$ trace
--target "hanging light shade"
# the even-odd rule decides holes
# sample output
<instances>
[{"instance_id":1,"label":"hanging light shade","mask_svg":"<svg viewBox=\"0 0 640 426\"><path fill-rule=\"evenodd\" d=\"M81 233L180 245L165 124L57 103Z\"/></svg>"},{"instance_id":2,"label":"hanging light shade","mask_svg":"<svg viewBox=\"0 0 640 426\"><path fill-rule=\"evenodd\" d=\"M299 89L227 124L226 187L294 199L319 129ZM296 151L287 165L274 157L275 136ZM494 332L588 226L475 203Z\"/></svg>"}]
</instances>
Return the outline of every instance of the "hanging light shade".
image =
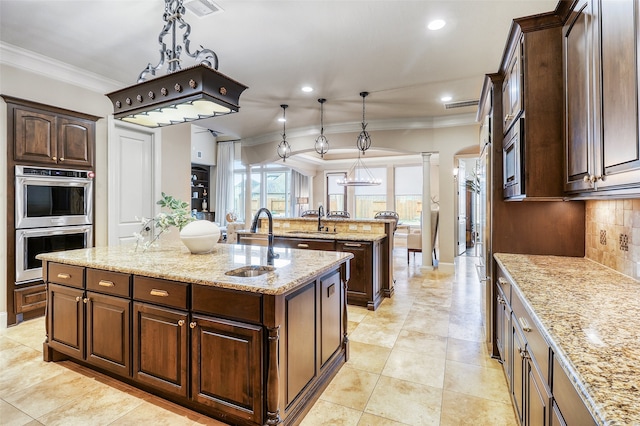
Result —
<instances>
[{"instance_id":1,"label":"hanging light shade","mask_svg":"<svg viewBox=\"0 0 640 426\"><path fill-rule=\"evenodd\" d=\"M366 131L365 112L365 98L370 93L366 92L361 92L360 95L363 100L363 111L362 130L357 139L356 145L358 149L358 157L356 161L351 167L344 178L337 180L337 184L343 186L376 186L382 183L381 179L375 178L369 169L365 165L361 157L371 146L371 139L368 132Z\"/></svg>"},{"instance_id":2,"label":"hanging light shade","mask_svg":"<svg viewBox=\"0 0 640 426\"><path fill-rule=\"evenodd\" d=\"M282 141L278 144L277 151L278 156L283 159L283 162L286 162L286 158L288 158L291 154L291 149L290 145L286 140L286 108L288 108L288 105L284 104L279 106L283 109L283 119L282 117L283 124L283 128Z\"/></svg>"},{"instance_id":3,"label":"hanging light shade","mask_svg":"<svg viewBox=\"0 0 640 426\"><path fill-rule=\"evenodd\" d=\"M217 71L218 67L218 57L212 50L204 49L191 52L189 36L191 28L183 19L185 11L183 0L165 0L164 25L158 37L161 46L159 63L154 66L150 63L139 75L137 84L107 94L114 107L114 118L148 127L160 127L233 113L239 110L239 97L247 87ZM197 63L193 66L182 70L180 55L183 51ZM166 65L166 75L146 81L148 76L155 76L157 71ZM177 30L183 30L183 45L178 42ZM167 49L166 37L171 39L171 49Z\"/></svg>"},{"instance_id":4,"label":"hanging light shade","mask_svg":"<svg viewBox=\"0 0 640 426\"><path fill-rule=\"evenodd\" d=\"M360 96L362 97L362 130L358 136L356 144L360 152L364 155L366 151L370 148L371 144L371 139L369 134L366 130L367 125L365 121L365 98L370 94L367 92L360 92Z\"/></svg>"},{"instance_id":5,"label":"hanging light shade","mask_svg":"<svg viewBox=\"0 0 640 426\"><path fill-rule=\"evenodd\" d=\"M322 98L317 100L321 106L321 132L315 142L315 151L323 158L325 153L327 153L329 149L329 143L327 139L324 135L323 112L323 106L327 99Z\"/></svg>"}]
</instances>

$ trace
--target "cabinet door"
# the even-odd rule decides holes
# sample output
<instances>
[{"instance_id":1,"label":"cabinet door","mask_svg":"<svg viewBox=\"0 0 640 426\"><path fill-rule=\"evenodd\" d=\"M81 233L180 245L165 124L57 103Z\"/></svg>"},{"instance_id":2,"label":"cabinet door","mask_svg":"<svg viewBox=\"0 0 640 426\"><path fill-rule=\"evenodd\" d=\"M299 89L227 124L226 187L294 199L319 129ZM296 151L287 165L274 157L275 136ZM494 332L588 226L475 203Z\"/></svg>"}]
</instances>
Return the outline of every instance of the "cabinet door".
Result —
<instances>
[{"instance_id":1,"label":"cabinet door","mask_svg":"<svg viewBox=\"0 0 640 426\"><path fill-rule=\"evenodd\" d=\"M496 308L496 345L510 386L511 383L511 377L512 361L510 357L510 345L511 327L510 322L511 312L505 295L502 291L500 287L497 287Z\"/></svg>"},{"instance_id":2,"label":"cabinet door","mask_svg":"<svg viewBox=\"0 0 640 426\"><path fill-rule=\"evenodd\" d=\"M601 48L600 56L601 66L602 124L601 128L602 142L602 155L599 160L602 171L603 181L598 183L599 187L630 184L640 184L640 148L638 136L638 57L636 49L638 30L638 2L633 0L601 1L599 18L601 32L600 36Z\"/></svg>"},{"instance_id":3,"label":"cabinet door","mask_svg":"<svg viewBox=\"0 0 640 426\"><path fill-rule=\"evenodd\" d=\"M341 316L342 310L340 280L340 276L337 271L331 275L323 277L320 281L321 301L320 307L321 311L321 363L322 365L340 348L342 339L342 331Z\"/></svg>"},{"instance_id":4,"label":"cabinet door","mask_svg":"<svg viewBox=\"0 0 640 426\"><path fill-rule=\"evenodd\" d=\"M512 336L513 352L512 387L512 391L514 399L514 404L517 417L521 424L525 424L525 413L524 409L525 393L525 386L526 374L525 369L526 343L522 334L522 333L516 325L515 319L512 317Z\"/></svg>"},{"instance_id":5,"label":"cabinet door","mask_svg":"<svg viewBox=\"0 0 640 426\"><path fill-rule=\"evenodd\" d=\"M134 380L159 389L185 397L188 395L188 316L186 312L169 309L138 302L134 302L134 336L133 345L134 361L133 365L134 369L133 376Z\"/></svg>"},{"instance_id":6,"label":"cabinet door","mask_svg":"<svg viewBox=\"0 0 640 426\"><path fill-rule=\"evenodd\" d=\"M524 134L524 119L519 119L512 127L505 136L503 143L503 198L509 198L522 196L526 192L525 183L523 180L524 175L523 168L523 155L522 151Z\"/></svg>"},{"instance_id":7,"label":"cabinet door","mask_svg":"<svg viewBox=\"0 0 640 426\"><path fill-rule=\"evenodd\" d=\"M362 242L352 242L340 241L336 243L336 251L345 252L349 252L355 255L351 262L351 277L348 283L347 295L349 303L361 305L367 305L368 302L373 301L373 290L374 286L373 279L373 258L372 246L370 243Z\"/></svg>"},{"instance_id":8,"label":"cabinet door","mask_svg":"<svg viewBox=\"0 0 640 426\"><path fill-rule=\"evenodd\" d=\"M517 118L522 110L522 97L523 90L522 83L523 79L522 72L522 56L521 56L522 42L521 37L514 45L506 72L505 79L503 83L503 111L504 115L503 126L504 132L508 131L510 127Z\"/></svg>"},{"instance_id":9,"label":"cabinet door","mask_svg":"<svg viewBox=\"0 0 640 426\"><path fill-rule=\"evenodd\" d=\"M87 318L86 322L87 362L123 376L131 376L131 335L130 331L131 323L131 300L117 297L88 292L86 299Z\"/></svg>"},{"instance_id":10,"label":"cabinet door","mask_svg":"<svg viewBox=\"0 0 640 426\"><path fill-rule=\"evenodd\" d=\"M66 166L78 166L91 167L93 164L93 149L95 137L95 123L90 120L85 120L77 118L65 117L58 118L58 135L57 144L58 164Z\"/></svg>"},{"instance_id":11,"label":"cabinet door","mask_svg":"<svg viewBox=\"0 0 640 426\"><path fill-rule=\"evenodd\" d=\"M196 402L212 408L223 415L228 414L231 420L240 419L258 424L263 421L263 408L261 402L263 398L262 375L263 369L263 334L262 327L223 319L194 315L191 322L192 330L191 340L192 362L191 367L192 399Z\"/></svg>"},{"instance_id":12,"label":"cabinet door","mask_svg":"<svg viewBox=\"0 0 640 426\"><path fill-rule=\"evenodd\" d=\"M14 118L15 133L14 146L14 156L16 161L21 162L33 162L47 164L56 164L57 160L57 146L56 115L43 112L37 112L16 108Z\"/></svg>"},{"instance_id":13,"label":"cabinet door","mask_svg":"<svg viewBox=\"0 0 640 426\"><path fill-rule=\"evenodd\" d=\"M565 82L565 143L566 157L565 190L570 191L584 190L592 188L590 182L583 180L594 174L593 168L594 164L594 132L593 121L596 116L594 109L592 84L594 80L594 74L592 30L593 23L592 2L582 0L575 8L563 29L564 78Z\"/></svg>"},{"instance_id":14,"label":"cabinet door","mask_svg":"<svg viewBox=\"0 0 640 426\"><path fill-rule=\"evenodd\" d=\"M84 359L84 313L83 290L71 288L50 283L48 290L49 309L48 310L48 328L49 340L48 345L53 349L77 359Z\"/></svg>"},{"instance_id":15,"label":"cabinet door","mask_svg":"<svg viewBox=\"0 0 640 426\"><path fill-rule=\"evenodd\" d=\"M527 420L526 425L533 426L545 426L549 424L549 410L551 398L548 391L541 378L541 375L535 364L528 356L526 359L527 377L526 392Z\"/></svg>"}]
</instances>

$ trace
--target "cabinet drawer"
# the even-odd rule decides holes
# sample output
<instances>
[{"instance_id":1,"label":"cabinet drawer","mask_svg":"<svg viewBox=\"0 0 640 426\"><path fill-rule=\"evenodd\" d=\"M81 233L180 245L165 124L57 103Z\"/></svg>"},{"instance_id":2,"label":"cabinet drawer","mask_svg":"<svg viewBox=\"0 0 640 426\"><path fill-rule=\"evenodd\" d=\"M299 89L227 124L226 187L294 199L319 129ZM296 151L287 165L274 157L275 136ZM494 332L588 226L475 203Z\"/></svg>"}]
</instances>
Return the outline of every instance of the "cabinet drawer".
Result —
<instances>
[{"instance_id":1,"label":"cabinet drawer","mask_svg":"<svg viewBox=\"0 0 640 426\"><path fill-rule=\"evenodd\" d=\"M86 286L87 290L129 298L131 295L131 277L129 274L107 271L91 269L87 269Z\"/></svg>"},{"instance_id":2,"label":"cabinet drawer","mask_svg":"<svg viewBox=\"0 0 640 426\"><path fill-rule=\"evenodd\" d=\"M511 302L511 284L504 273L501 268L498 268L497 274L498 276L496 284L502 291L503 295L505 299L510 306Z\"/></svg>"},{"instance_id":3,"label":"cabinet drawer","mask_svg":"<svg viewBox=\"0 0 640 426\"><path fill-rule=\"evenodd\" d=\"M276 246L301 249L322 250L333 251L335 250L335 240L314 239L292 238L281 237L277 237L275 243Z\"/></svg>"},{"instance_id":4,"label":"cabinet drawer","mask_svg":"<svg viewBox=\"0 0 640 426\"><path fill-rule=\"evenodd\" d=\"M192 285L192 310L195 312L229 318L242 320L255 323L260 323L262 319L262 296L259 294L252 294L222 289L200 285Z\"/></svg>"},{"instance_id":5,"label":"cabinet drawer","mask_svg":"<svg viewBox=\"0 0 640 426\"><path fill-rule=\"evenodd\" d=\"M135 300L145 301L160 305L183 309L187 309L188 291L188 284L152 278L138 276L134 276L133 283L133 296Z\"/></svg>"},{"instance_id":6,"label":"cabinet drawer","mask_svg":"<svg viewBox=\"0 0 640 426\"><path fill-rule=\"evenodd\" d=\"M54 263L49 263L48 270L48 281L50 282L78 288L84 288L84 268L82 267L62 264Z\"/></svg>"},{"instance_id":7,"label":"cabinet drawer","mask_svg":"<svg viewBox=\"0 0 640 426\"><path fill-rule=\"evenodd\" d=\"M549 388L549 367L550 349L536 325L529 314L525 309L522 301L518 295L514 292L512 296L511 306L512 308L514 319L522 330L528 345L528 348L539 368L545 383Z\"/></svg>"}]
</instances>

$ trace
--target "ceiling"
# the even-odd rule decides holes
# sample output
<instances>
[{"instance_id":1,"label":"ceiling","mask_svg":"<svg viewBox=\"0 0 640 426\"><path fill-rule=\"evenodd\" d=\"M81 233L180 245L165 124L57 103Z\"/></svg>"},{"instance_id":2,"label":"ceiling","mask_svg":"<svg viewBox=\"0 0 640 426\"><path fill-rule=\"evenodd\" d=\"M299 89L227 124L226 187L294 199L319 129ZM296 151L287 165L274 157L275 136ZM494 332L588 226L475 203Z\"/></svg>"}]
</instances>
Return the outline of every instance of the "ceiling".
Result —
<instances>
[{"instance_id":1,"label":"ceiling","mask_svg":"<svg viewBox=\"0 0 640 426\"><path fill-rule=\"evenodd\" d=\"M497 71L513 18L555 10L557 0L412 0L319 0L214 0L224 11L199 18L189 11L184 18L191 26L190 43L216 51L220 61L219 71L250 87L240 97L240 113L197 122L220 133L222 139L277 140L282 130L280 104L287 104L287 128L319 132L319 97L325 98L325 127L328 134L340 125L357 124L362 120L362 102L359 91L371 92L366 99L366 122L425 123L440 117L456 114L473 115L477 107L446 109L440 99L445 94L452 96L452 102L478 100L485 74ZM0 0L0 43L34 52L92 73L102 84L97 86L105 92L133 84L147 64L159 62L158 35L163 25L164 0ZM426 24L434 18L446 19L447 25L440 31L427 31ZM303 85L311 85L315 90L309 94L301 91ZM189 56L183 55L183 66L191 65Z\"/></svg>"}]
</instances>

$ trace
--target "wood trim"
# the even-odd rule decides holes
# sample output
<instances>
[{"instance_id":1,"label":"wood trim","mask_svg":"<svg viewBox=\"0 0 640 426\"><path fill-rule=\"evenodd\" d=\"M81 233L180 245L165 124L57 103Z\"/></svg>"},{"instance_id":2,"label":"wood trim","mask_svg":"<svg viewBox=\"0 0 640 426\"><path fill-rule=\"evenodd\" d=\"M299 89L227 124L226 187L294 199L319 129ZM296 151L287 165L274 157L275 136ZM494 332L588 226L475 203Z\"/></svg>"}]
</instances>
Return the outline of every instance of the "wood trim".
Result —
<instances>
[{"instance_id":1,"label":"wood trim","mask_svg":"<svg viewBox=\"0 0 640 426\"><path fill-rule=\"evenodd\" d=\"M0 94L7 104L12 104L46 111L51 112L62 115L66 115L71 116L76 118L80 118L93 121L94 122L104 117L101 117L66 109L59 107L52 106L32 101L14 97L2 94Z\"/></svg>"}]
</instances>

